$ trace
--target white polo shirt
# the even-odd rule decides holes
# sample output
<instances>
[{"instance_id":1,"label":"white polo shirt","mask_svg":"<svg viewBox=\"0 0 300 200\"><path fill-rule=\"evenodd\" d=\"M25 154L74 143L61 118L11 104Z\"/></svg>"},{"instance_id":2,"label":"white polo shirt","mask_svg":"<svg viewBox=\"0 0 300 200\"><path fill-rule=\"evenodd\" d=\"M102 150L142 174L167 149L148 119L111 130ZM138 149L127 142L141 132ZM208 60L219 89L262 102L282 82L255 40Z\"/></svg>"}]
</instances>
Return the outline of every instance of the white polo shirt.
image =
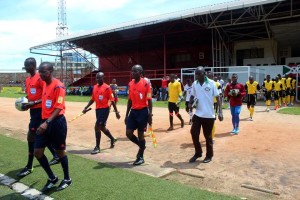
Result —
<instances>
[{"instance_id":1,"label":"white polo shirt","mask_svg":"<svg viewBox=\"0 0 300 200\"><path fill-rule=\"evenodd\" d=\"M184 91L186 91L186 101L189 101L190 99L191 94L192 90L192 84L190 87L187 83L184 87Z\"/></svg>"},{"instance_id":2,"label":"white polo shirt","mask_svg":"<svg viewBox=\"0 0 300 200\"><path fill-rule=\"evenodd\" d=\"M199 100L198 101L195 114L199 117L206 118L215 118L215 114L213 105L214 103L214 97L220 96L219 95L219 93L213 80L206 78L205 77L205 81L201 87L200 83L197 81L195 81L192 86L192 91L191 95L192 95Z\"/></svg>"}]
</instances>

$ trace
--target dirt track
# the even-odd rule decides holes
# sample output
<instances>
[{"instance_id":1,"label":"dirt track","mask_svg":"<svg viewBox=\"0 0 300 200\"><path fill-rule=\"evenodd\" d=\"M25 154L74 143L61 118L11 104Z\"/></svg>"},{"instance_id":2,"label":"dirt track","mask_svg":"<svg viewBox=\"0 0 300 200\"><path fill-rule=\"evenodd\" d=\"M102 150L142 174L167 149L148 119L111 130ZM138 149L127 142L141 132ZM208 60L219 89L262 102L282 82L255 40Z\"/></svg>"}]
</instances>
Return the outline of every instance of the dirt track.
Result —
<instances>
[{"instance_id":1,"label":"dirt track","mask_svg":"<svg viewBox=\"0 0 300 200\"><path fill-rule=\"evenodd\" d=\"M232 129L229 110L224 111L225 120L221 122L217 121L217 128L214 149L215 155L212 162L208 164L204 164L199 161L193 164L188 163L189 158L193 155L194 151L190 133L190 126L186 124L184 128L180 128L179 120L175 118L175 130L170 132L165 131L168 127L168 110L163 108L154 108L154 129L158 143L158 149L152 148L151 139L147 138L147 147L145 155L146 162L156 163L162 167L169 167L178 169L186 172L203 176L204 178L197 178L180 174L167 176L166 179L170 179L212 191L216 191L228 194L232 194L251 199L300 199L300 169L299 148L300 134L300 116L285 115L279 114L274 111L267 113L262 106L257 106L253 121L248 120L249 113L243 105L240 126L240 133L237 137L229 134ZM11 136L25 140L29 117L29 112L18 112L14 107L14 99L0 98L0 129ZM114 113L110 114L107 126L115 137L120 138L113 150L107 149L110 144L106 136L102 136L101 146L106 152L114 151L121 155L134 158L138 148L126 139L125 133L124 116L126 106L118 106L121 113L121 119L117 120ZM68 144L80 146L93 149L95 143L93 127L95 122L95 115L93 111L68 124ZM79 103L67 102L66 116L68 121L81 112L86 103ZM249 184L258 187L269 189L280 193L280 196L270 195L260 192L242 188L240 184ZM181 110L182 115L188 122L188 114ZM204 149L206 143L202 142ZM203 141L202 132L201 139Z\"/></svg>"}]
</instances>

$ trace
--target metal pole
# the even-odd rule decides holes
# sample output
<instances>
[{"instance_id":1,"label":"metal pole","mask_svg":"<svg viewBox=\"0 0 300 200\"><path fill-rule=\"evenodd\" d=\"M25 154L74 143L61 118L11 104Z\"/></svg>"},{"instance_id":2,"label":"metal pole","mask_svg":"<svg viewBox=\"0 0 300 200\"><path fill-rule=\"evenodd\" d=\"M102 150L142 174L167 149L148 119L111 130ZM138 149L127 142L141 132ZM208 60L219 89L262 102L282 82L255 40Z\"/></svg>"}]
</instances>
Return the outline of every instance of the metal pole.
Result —
<instances>
[{"instance_id":1,"label":"metal pole","mask_svg":"<svg viewBox=\"0 0 300 200\"><path fill-rule=\"evenodd\" d=\"M164 33L164 78L166 75L166 37Z\"/></svg>"},{"instance_id":2,"label":"metal pole","mask_svg":"<svg viewBox=\"0 0 300 200\"><path fill-rule=\"evenodd\" d=\"M60 47L60 53L61 67L61 80L63 83L63 62L62 49L62 44Z\"/></svg>"},{"instance_id":3,"label":"metal pole","mask_svg":"<svg viewBox=\"0 0 300 200\"><path fill-rule=\"evenodd\" d=\"M213 33L214 29L212 29L211 33L212 43L212 47L211 45L212 49L212 66L214 67L215 66L214 57L214 42L213 41L214 37Z\"/></svg>"}]
</instances>

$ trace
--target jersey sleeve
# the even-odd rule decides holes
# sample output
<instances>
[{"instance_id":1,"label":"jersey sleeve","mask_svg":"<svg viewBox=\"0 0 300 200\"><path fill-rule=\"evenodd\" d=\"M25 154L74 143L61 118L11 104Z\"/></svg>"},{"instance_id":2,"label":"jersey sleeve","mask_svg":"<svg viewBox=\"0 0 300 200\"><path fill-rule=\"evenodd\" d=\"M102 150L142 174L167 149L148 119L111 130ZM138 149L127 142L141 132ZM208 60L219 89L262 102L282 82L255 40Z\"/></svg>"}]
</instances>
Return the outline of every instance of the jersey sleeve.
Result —
<instances>
[{"instance_id":1,"label":"jersey sleeve","mask_svg":"<svg viewBox=\"0 0 300 200\"><path fill-rule=\"evenodd\" d=\"M215 97L219 96L219 91L216 85L217 84L212 84L213 86L212 90L213 88L213 96ZM219 84L219 86L220 86L220 85Z\"/></svg>"},{"instance_id":2,"label":"jersey sleeve","mask_svg":"<svg viewBox=\"0 0 300 200\"><path fill-rule=\"evenodd\" d=\"M147 93L146 96L147 100L152 99L151 87L150 84L147 83L147 87L146 85L147 89Z\"/></svg>"},{"instance_id":3,"label":"jersey sleeve","mask_svg":"<svg viewBox=\"0 0 300 200\"><path fill-rule=\"evenodd\" d=\"M91 100L96 101L96 99L94 91L95 87L92 89L92 93Z\"/></svg>"},{"instance_id":4,"label":"jersey sleeve","mask_svg":"<svg viewBox=\"0 0 300 200\"><path fill-rule=\"evenodd\" d=\"M65 96L66 90L65 92L65 87L63 86L56 86L54 90L55 90L54 93L54 100L55 100L53 108L64 109Z\"/></svg>"}]
</instances>

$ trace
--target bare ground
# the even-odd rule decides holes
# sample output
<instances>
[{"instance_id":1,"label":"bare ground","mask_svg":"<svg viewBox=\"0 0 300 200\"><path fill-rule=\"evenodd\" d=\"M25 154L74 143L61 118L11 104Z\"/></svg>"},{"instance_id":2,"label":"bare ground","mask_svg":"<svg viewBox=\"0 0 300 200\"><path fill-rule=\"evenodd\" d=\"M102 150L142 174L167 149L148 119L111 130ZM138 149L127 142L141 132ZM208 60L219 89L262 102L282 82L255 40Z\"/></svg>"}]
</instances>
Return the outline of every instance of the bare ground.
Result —
<instances>
[{"instance_id":1,"label":"bare ground","mask_svg":"<svg viewBox=\"0 0 300 200\"><path fill-rule=\"evenodd\" d=\"M300 199L300 170L299 147L300 135L300 116L278 114L276 111L264 112L264 106L257 106L255 110L254 121L248 121L249 114L245 106L243 106L240 125L240 134L234 137L228 132L232 130L230 111L224 109L224 122L217 121L217 128L214 149L215 155L212 162L204 165L200 160L192 164L188 163L189 158L193 155L194 151L190 133L190 125L186 124L184 128L180 128L179 120L175 118L175 131L166 132L169 125L167 108L154 108L154 130L159 145L155 150L151 143L151 138L147 138L147 147L145 155L146 162L154 163L163 168L175 168L179 173L174 173L164 176L164 179L173 180L196 187L251 199ZM0 131L13 137L25 140L29 118L29 112L18 112L14 107L14 99L8 98L0 98ZM134 159L138 148L127 140L125 133L124 117L126 106L118 106L121 113L121 119L117 120L114 113L110 114L107 126L115 137L120 138L113 150L108 149L111 142L102 135L101 148L107 152L112 151L116 154ZM68 125L68 138L66 142L70 145L88 148L92 150L95 144L93 127L95 122L95 114L93 110ZM86 103L66 102L66 116L68 121L81 112ZM241 187L242 184L248 184L259 188L263 188L280 193L280 195L274 195L248 189ZM181 110L183 116L188 123L188 114ZM205 143L201 133L201 142L205 149Z\"/></svg>"}]
</instances>

